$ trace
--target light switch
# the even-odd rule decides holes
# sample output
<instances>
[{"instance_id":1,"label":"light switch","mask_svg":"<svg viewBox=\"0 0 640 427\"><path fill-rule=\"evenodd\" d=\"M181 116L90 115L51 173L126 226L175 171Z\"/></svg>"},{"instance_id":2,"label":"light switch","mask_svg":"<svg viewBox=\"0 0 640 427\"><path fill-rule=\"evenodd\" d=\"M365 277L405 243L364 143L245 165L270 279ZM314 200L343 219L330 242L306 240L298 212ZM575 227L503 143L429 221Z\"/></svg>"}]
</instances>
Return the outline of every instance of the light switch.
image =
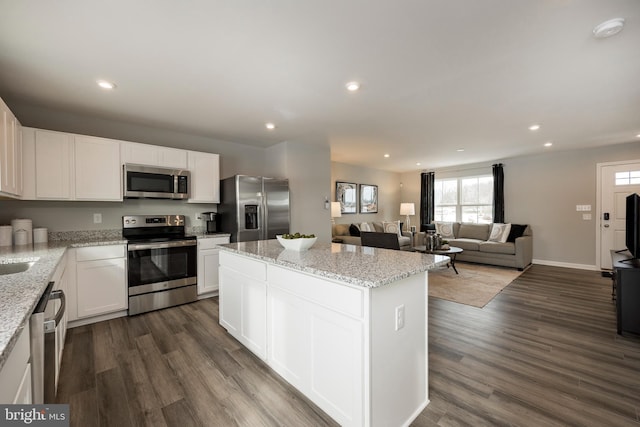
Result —
<instances>
[{"instance_id":1,"label":"light switch","mask_svg":"<svg viewBox=\"0 0 640 427\"><path fill-rule=\"evenodd\" d=\"M592 215L590 214L585 214L587 213L583 214L582 215L582 219L585 220L590 220L592 219Z\"/></svg>"}]
</instances>

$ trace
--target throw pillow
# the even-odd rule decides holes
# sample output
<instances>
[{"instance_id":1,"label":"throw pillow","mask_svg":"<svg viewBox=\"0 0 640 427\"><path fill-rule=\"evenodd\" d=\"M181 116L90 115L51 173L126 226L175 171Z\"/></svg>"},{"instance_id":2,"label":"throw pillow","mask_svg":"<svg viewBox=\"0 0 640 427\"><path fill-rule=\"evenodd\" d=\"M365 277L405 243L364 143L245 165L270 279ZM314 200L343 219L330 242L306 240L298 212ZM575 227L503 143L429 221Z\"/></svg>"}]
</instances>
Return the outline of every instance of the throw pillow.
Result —
<instances>
[{"instance_id":1,"label":"throw pillow","mask_svg":"<svg viewBox=\"0 0 640 427\"><path fill-rule=\"evenodd\" d=\"M436 221L435 224L436 233L441 235L442 238L447 239L454 239L455 237L453 231L453 222L440 222Z\"/></svg>"},{"instance_id":2,"label":"throw pillow","mask_svg":"<svg viewBox=\"0 0 640 427\"><path fill-rule=\"evenodd\" d=\"M511 227L511 224L497 223L493 223L491 231L488 241L503 243L507 241Z\"/></svg>"},{"instance_id":3,"label":"throw pillow","mask_svg":"<svg viewBox=\"0 0 640 427\"><path fill-rule=\"evenodd\" d=\"M360 228L359 226L361 233L362 231L369 232L373 232L376 230L371 225L365 222L364 222L360 224Z\"/></svg>"},{"instance_id":4,"label":"throw pillow","mask_svg":"<svg viewBox=\"0 0 640 427\"><path fill-rule=\"evenodd\" d=\"M394 222L383 222L383 232L388 233L395 233L400 237L402 236L400 228L400 224L398 220Z\"/></svg>"},{"instance_id":5,"label":"throw pillow","mask_svg":"<svg viewBox=\"0 0 640 427\"><path fill-rule=\"evenodd\" d=\"M507 237L507 242L515 242L516 238L523 236L525 230L526 230L527 226L525 223L524 225L518 224L512 224L511 227L508 238Z\"/></svg>"},{"instance_id":6,"label":"throw pillow","mask_svg":"<svg viewBox=\"0 0 640 427\"><path fill-rule=\"evenodd\" d=\"M360 237L360 229L355 224L351 224L349 227L349 232L350 236Z\"/></svg>"}]
</instances>

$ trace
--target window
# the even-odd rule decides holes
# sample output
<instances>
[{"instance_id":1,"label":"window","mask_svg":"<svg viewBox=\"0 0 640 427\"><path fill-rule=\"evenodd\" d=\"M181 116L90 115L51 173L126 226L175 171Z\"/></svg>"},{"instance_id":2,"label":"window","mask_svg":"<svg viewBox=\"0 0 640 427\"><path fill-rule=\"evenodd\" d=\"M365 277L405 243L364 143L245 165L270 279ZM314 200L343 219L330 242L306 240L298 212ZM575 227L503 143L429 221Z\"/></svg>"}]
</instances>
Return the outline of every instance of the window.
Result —
<instances>
[{"instance_id":1,"label":"window","mask_svg":"<svg viewBox=\"0 0 640 427\"><path fill-rule=\"evenodd\" d=\"M631 185L640 184L640 171L626 171L624 172L617 172L615 175L615 186L626 185Z\"/></svg>"},{"instance_id":2,"label":"window","mask_svg":"<svg viewBox=\"0 0 640 427\"><path fill-rule=\"evenodd\" d=\"M477 177L470 177L435 180L435 221L456 221L478 223L491 223L493 219L493 176L479 176Z\"/></svg>"}]
</instances>

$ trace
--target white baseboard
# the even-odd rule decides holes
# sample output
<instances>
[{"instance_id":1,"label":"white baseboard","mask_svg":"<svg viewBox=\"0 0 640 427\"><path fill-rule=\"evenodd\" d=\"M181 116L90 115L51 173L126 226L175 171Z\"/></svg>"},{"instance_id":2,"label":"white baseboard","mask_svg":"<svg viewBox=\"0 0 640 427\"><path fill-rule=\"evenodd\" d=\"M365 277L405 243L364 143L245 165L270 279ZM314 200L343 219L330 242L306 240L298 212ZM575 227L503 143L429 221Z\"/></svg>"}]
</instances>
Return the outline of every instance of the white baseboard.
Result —
<instances>
[{"instance_id":1,"label":"white baseboard","mask_svg":"<svg viewBox=\"0 0 640 427\"><path fill-rule=\"evenodd\" d=\"M545 260L533 259L531 264L536 264L543 265L560 267L577 269L595 271L600 271L600 269L595 265L581 264L560 262Z\"/></svg>"}]
</instances>

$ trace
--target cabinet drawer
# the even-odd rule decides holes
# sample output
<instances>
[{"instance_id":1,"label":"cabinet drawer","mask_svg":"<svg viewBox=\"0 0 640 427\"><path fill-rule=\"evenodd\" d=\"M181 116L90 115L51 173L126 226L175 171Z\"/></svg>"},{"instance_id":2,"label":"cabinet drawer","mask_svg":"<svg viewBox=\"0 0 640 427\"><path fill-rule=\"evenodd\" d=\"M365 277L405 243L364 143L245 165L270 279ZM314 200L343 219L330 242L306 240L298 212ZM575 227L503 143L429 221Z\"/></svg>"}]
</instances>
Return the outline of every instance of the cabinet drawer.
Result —
<instances>
[{"instance_id":1,"label":"cabinet drawer","mask_svg":"<svg viewBox=\"0 0 640 427\"><path fill-rule=\"evenodd\" d=\"M300 272L293 271L283 268L269 265L268 274L268 279L269 285L286 291L317 304L341 313L358 318L364 318L364 289L359 289L353 288L340 284L331 282L326 279L317 278Z\"/></svg>"},{"instance_id":2,"label":"cabinet drawer","mask_svg":"<svg viewBox=\"0 0 640 427\"><path fill-rule=\"evenodd\" d=\"M250 278L261 281L265 281L267 276L267 265L263 262L251 259L247 257L236 255L226 251L220 251L220 264L226 267L236 271Z\"/></svg>"},{"instance_id":3,"label":"cabinet drawer","mask_svg":"<svg viewBox=\"0 0 640 427\"><path fill-rule=\"evenodd\" d=\"M108 245L106 246L96 246L77 248L76 251L76 259L78 262L85 261L116 258L121 258L125 257L125 245Z\"/></svg>"},{"instance_id":4,"label":"cabinet drawer","mask_svg":"<svg viewBox=\"0 0 640 427\"><path fill-rule=\"evenodd\" d=\"M218 245L223 244L228 244L230 240L229 237L206 237L204 238L198 238L198 244L200 249L210 249L214 248Z\"/></svg>"}]
</instances>

